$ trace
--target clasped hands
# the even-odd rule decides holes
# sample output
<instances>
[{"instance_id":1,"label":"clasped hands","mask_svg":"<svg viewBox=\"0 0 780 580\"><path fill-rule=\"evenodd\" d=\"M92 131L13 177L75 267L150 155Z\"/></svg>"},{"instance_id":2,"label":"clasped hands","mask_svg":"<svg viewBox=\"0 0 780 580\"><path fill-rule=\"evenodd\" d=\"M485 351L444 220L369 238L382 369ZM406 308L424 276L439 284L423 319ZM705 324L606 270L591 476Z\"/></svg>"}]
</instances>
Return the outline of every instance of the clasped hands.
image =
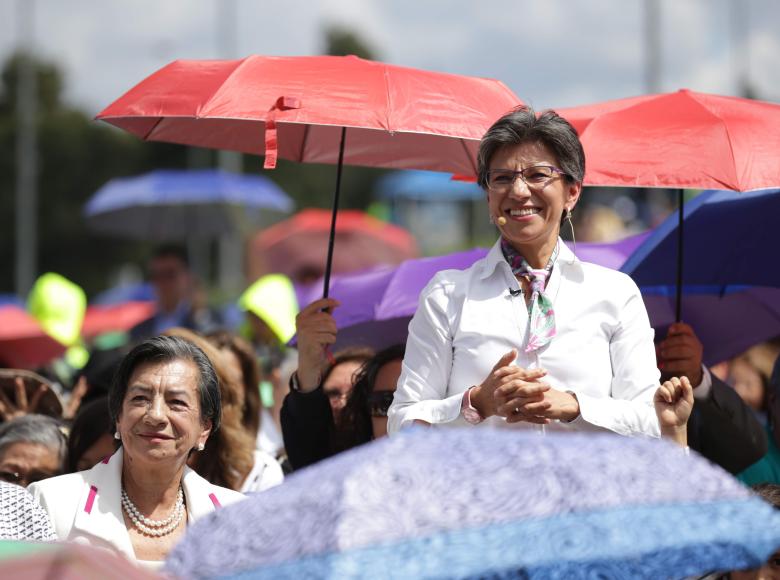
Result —
<instances>
[{"instance_id":1,"label":"clasped hands","mask_svg":"<svg viewBox=\"0 0 780 580\"><path fill-rule=\"evenodd\" d=\"M554 420L571 421L579 416L579 403L573 394L555 389L542 380L546 373L544 369L526 369L513 364L517 356L517 351L513 349L501 357L484 381L471 391L471 403L484 418L496 415L504 417L510 423L523 421L538 424L547 424Z\"/></svg>"}]
</instances>

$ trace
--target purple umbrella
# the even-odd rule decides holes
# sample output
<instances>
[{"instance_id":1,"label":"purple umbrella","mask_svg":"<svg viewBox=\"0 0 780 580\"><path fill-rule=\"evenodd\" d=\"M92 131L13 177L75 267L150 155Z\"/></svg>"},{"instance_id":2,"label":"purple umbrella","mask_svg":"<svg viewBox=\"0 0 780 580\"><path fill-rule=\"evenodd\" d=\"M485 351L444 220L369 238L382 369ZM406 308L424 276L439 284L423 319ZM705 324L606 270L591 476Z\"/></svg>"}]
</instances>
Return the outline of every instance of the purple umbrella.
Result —
<instances>
[{"instance_id":1,"label":"purple umbrella","mask_svg":"<svg viewBox=\"0 0 780 580\"><path fill-rule=\"evenodd\" d=\"M407 260L398 266L383 267L360 273L343 275L332 278L330 296L341 301L342 305L333 314L340 332L334 350L350 346L364 345L379 349L406 341L408 324L418 305L420 293L437 272L448 269L465 269L486 255L489 250L478 248L462 252L435 257ZM615 269L620 268L627 258L650 234L643 233L612 243L581 243L576 245L576 254L580 260L594 263ZM302 304L307 304L319 298L321 286L316 285L298 293Z\"/></svg>"}]
</instances>

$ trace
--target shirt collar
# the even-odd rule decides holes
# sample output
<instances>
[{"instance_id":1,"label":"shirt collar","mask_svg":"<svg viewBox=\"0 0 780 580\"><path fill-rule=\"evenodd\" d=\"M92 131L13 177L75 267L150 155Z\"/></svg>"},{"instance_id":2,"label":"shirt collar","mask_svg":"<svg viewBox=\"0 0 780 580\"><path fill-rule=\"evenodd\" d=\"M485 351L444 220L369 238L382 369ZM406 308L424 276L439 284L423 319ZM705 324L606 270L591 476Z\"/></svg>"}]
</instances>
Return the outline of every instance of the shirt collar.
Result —
<instances>
[{"instance_id":1,"label":"shirt collar","mask_svg":"<svg viewBox=\"0 0 780 580\"><path fill-rule=\"evenodd\" d=\"M504 257L501 247L501 238L499 238L489 251L485 259L479 279L484 280L495 272L497 267L504 267L498 265L504 263L508 269L509 265ZM555 265L560 267L564 263L574 263L579 261L576 256L563 241L559 237L559 254Z\"/></svg>"}]
</instances>

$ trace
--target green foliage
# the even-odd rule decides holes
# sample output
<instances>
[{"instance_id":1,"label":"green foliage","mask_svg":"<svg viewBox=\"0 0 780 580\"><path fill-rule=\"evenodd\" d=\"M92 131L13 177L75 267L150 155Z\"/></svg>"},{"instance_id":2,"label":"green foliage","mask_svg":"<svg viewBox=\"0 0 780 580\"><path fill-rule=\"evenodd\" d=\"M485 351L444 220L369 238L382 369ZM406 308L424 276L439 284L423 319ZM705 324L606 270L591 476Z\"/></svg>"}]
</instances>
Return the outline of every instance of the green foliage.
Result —
<instances>
[{"instance_id":1,"label":"green foliage","mask_svg":"<svg viewBox=\"0 0 780 580\"><path fill-rule=\"evenodd\" d=\"M144 143L129 135L93 121L84 114L63 104L60 98L62 86L61 75L53 64L36 60L36 67L40 100L38 106L38 272L55 271L78 283L91 295L107 287L110 276L120 264L129 261L141 261L148 251L147 244L117 240L90 234L82 216L82 209L92 194L111 178L143 172L158 167L185 166L185 148L162 144ZM0 292L14 292L15 206L15 154L17 122L15 115L15 97L19 63L23 57L17 55L9 60L3 68L0 104Z\"/></svg>"}]
</instances>

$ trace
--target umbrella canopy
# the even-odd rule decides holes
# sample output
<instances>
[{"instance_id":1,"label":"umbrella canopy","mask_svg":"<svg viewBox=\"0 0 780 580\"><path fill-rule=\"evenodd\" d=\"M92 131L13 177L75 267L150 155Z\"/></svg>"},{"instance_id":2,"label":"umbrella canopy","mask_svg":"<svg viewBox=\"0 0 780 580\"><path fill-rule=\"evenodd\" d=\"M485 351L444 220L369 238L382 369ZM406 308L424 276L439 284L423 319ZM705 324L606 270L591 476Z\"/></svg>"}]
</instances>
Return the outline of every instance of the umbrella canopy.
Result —
<instances>
[{"instance_id":1,"label":"umbrella canopy","mask_svg":"<svg viewBox=\"0 0 780 580\"><path fill-rule=\"evenodd\" d=\"M744 286L713 287L709 286L684 286L682 296L683 321L691 325L703 345L704 363L709 366L729 359L744 352L756 344L780 336L780 288ZM670 286L641 287L642 294L652 325L659 331L656 336L666 336L665 328L675 321L675 307L676 287Z\"/></svg>"},{"instance_id":2,"label":"umbrella canopy","mask_svg":"<svg viewBox=\"0 0 780 580\"><path fill-rule=\"evenodd\" d=\"M418 578L422 577L493 578L669 578L760 565L780 544L780 515L726 473L697 455L687 456L667 442L602 434L555 434L544 437L507 429L416 429L360 447L292 475L285 484L224 509L194 524L168 557L167 570L186 578Z\"/></svg>"},{"instance_id":3,"label":"umbrella canopy","mask_svg":"<svg viewBox=\"0 0 780 580\"><path fill-rule=\"evenodd\" d=\"M328 210L306 209L291 218L257 234L250 244L249 255L249 275L256 278L268 272L283 273L296 282L317 280L323 275L332 216ZM395 264L418 255L416 240L406 229L382 221L363 212L354 210L340 211L336 229L336 247L333 259L333 271L339 273L366 269L379 264Z\"/></svg>"},{"instance_id":4,"label":"umbrella canopy","mask_svg":"<svg viewBox=\"0 0 780 580\"><path fill-rule=\"evenodd\" d=\"M486 255L489 250L479 248L468 251L440 256L407 260L395 267L387 267L335 277L331 286L332 296L341 302L341 306L335 309L334 316L339 331L334 349L357 345L364 345L379 349L406 342L409 321L417 309L420 293L437 272L446 269L465 269ZM576 248L579 259L615 269L619 268L628 256L649 234L644 233L612 243L579 243ZM318 298L315 286L302 292L303 303L307 304Z\"/></svg>"},{"instance_id":5,"label":"umbrella canopy","mask_svg":"<svg viewBox=\"0 0 780 580\"><path fill-rule=\"evenodd\" d=\"M482 135L495 119L522 102L499 81L424 71L364 60L354 56L286 57L251 56L237 61L176 61L147 78L97 116L143 138L265 155L265 168L274 168L278 157L304 162L334 163L338 165L324 280L324 297L328 296L343 164L444 171L468 175L476 175L475 154Z\"/></svg>"},{"instance_id":6,"label":"umbrella canopy","mask_svg":"<svg viewBox=\"0 0 780 580\"><path fill-rule=\"evenodd\" d=\"M775 250L776 216L780 215L780 189L739 193L724 191L706 191L687 204L684 210L684 223L686 240L683 257L683 277L687 285L715 286L723 290L728 285L780 286L780 269L774 266L776 262ZM660 224L624 265L622 270L632 276L639 286L661 286L676 284L676 272L671 266L676 261L679 221L674 214Z\"/></svg>"},{"instance_id":7,"label":"umbrella canopy","mask_svg":"<svg viewBox=\"0 0 780 580\"><path fill-rule=\"evenodd\" d=\"M15 306L2 306L0 310L0 364L8 367L25 368L34 368L40 366L65 353L66 347L45 332L41 325L23 309Z\"/></svg>"},{"instance_id":8,"label":"umbrella canopy","mask_svg":"<svg viewBox=\"0 0 780 580\"><path fill-rule=\"evenodd\" d=\"M144 580L163 579L160 575L142 569L132 564L124 558L108 550L72 543L35 544L30 542L0 542L0 553L3 558L0 562L0 575L4 578L23 578L27 580L97 580L110 579Z\"/></svg>"},{"instance_id":9,"label":"umbrella canopy","mask_svg":"<svg viewBox=\"0 0 780 580\"><path fill-rule=\"evenodd\" d=\"M587 160L586 185L603 185L636 187L713 188L743 191L780 185L780 166L777 162L777 152L780 148L780 105L747 99L682 90L672 93L642 96L577 107L558 109L559 113L573 124L580 134Z\"/></svg>"},{"instance_id":10,"label":"umbrella canopy","mask_svg":"<svg viewBox=\"0 0 780 580\"><path fill-rule=\"evenodd\" d=\"M87 308L81 332L82 336L88 339L109 332L126 332L139 323L151 317L155 312L156 308L154 302L129 302L112 305L94 305Z\"/></svg>"},{"instance_id":11,"label":"umbrella canopy","mask_svg":"<svg viewBox=\"0 0 780 580\"><path fill-rule=\"evenodd\" d=\"M273 223L293 209L293 202L274 181L264 176L234 174L217 170L159 170L139 176L111 180L94 195L84 208L84 214L90 227L100 233L137 239L178 240L193 237L212 237L231 232L246 233Z\"/></svg>"},{"instance_id":12,"label":"umbrella canopy","mask_svg":"<svg viewBox=\"0 0 780 580\"><path fill-rule=\"evenodd\" d=\"M344 164L377 167L426 169L474 175L477 144L486 130L500 116L522 102L500 81L411 69L347 56L276 57L252 56L239 60L178 60L149 76L96 116L141 138L269 156L265 163L273 167L276 156L296 161L334 164L338 162L342 128L348 128L343 158Z\"/></svg>"}]
</instances>

